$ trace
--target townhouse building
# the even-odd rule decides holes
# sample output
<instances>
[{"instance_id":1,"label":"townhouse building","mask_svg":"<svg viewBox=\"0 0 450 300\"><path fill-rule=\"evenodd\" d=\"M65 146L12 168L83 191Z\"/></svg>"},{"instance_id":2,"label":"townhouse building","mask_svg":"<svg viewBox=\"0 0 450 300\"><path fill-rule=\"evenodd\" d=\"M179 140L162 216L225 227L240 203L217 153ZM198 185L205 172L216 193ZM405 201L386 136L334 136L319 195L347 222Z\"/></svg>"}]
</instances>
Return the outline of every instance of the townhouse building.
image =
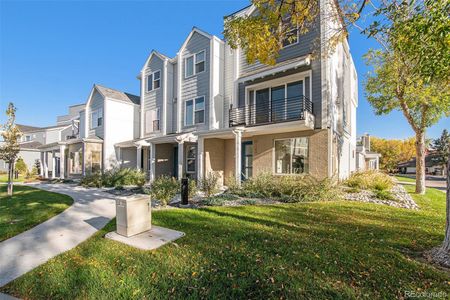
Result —
<instances>
[{"instance_id":1,"label":"townhouse building","mask_svg":"<svg viewBox=\"0 0 450 300\"><path fill-rule=\"evenodd\" d=\"M296 28L292 29L293 40L285 41L275 65L270 66L257 62L250 65L241 49L231 49L227 42L198 28L193 28L174 57L169 57L155 50L151 51L137 76L140 86L140 97L94 84L86 103L75 108L71 115L58 118L58 122L70 120L77 133L52 145L44 145L42 149L59 159L59 171L51 172L62 177L76 177L117 167L131 167L141 169L147 173L150 181L162 175L200 179L213 172L219 177L220 184L226 185L232 180L240 181L265 172L280 176L309 174L318 178L336 176L343 179L356 169L356 110L358 103L357 76L347 40L341 41L329 55L324 55L330 30L339 25L339 20L326 19L327 9L335 9L333 1L321 0L321 12L314 27L307 34L300 34ZM256 14L256 8L252 4L229 17ZM48 161L43 156L44 176L48 177Z\"/></svg>"}]
</instances>

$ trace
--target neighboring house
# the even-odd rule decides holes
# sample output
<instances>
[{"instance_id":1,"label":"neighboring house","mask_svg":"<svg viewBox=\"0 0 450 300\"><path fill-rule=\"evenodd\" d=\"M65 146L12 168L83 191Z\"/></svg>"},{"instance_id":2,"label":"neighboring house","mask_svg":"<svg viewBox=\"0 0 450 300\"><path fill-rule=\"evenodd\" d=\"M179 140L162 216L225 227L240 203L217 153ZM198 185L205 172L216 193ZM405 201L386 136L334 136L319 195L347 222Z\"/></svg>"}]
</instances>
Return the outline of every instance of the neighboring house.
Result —
<instances>
[{"instance_id":1,"label":"neighboring house","mask_svg":"<svg viewBox=\"0 0 450 300\"><path fill-rule=\"evenodd\" d=\"M356 157L356 167L358 171L371 170L379 170L379 161L381 154L371 151L370 134L366 134L359 138L357 142Z\"/></svg>"},{"instance_id":2,"label":"neighboring house","mask_svg":"<svg viewBox=\"0 0 450 300\"><path fill-rule=\"evenodd\" d=\"M445 176L446 168L441 164L439 157L435 153L427 151L425 159L425 173L432 175ZM399 163L397 166L400 173L405 174L416 174L416 159L415 157L410 160L406 162Z\"/></svg>"},{"instance_id":3,"label":"neighboring house","mask_svg":"<svg viewBox=\"0 0 450 300\"><path fill-rule=\"evenodd\" d=\"M326 33L332 27L341 26L340 21L325 19L325 9L335 9L333 1L325 1L330 7L323 5L316 26L303 36L293 27L292 32L297 38L286 42L274 66L267 66L260 63L248 64L241 49L234 50L222 39L194 27L182 44L175 57L168 57L155 50L151 51L138 76L140 83L140 97L96 85L93 88L86 104L72 107L79 115L58 117L58 124L76 124L79 133L70 138L42 146L44 176L49 177L49 161L45 154L51 153L55 168L52 176L73 177L117 167L131 167L141 169L147 173L150 180L162 175L200 179L215 171L221 184L228 184L230 179L238 181L266 172L276 175L294 175L309 174L318 178L335 176L344 179L356 170L356 108L358 103L357 76L347 40L341 41L330 56L313 55L323 52L327 42ZM229 16L257 13L253 4Z\"/></svg>"},{"instance_id":4,"label":"neighboring house","mask_svg":"<svg viewBox=\"0 0 450 300\"><path fill-rule=\"evenodd\" d=\"M120 142L134 139L139 137L139 97L126 93L98 85L94 85L85 104L76 105L69 108L69 115L58 117L58 124L70 124L72 131L68 132L63 138L53 143L46 144L40 148L43 154L43 177L74 178L106 170L123 165L122 156L114 145ZM130 159L135 161L128 164L132 167L136 168L136 149ZM48 159L47 153L51 153L50 158L53 162Z\"/></svg>"}]
</instances>

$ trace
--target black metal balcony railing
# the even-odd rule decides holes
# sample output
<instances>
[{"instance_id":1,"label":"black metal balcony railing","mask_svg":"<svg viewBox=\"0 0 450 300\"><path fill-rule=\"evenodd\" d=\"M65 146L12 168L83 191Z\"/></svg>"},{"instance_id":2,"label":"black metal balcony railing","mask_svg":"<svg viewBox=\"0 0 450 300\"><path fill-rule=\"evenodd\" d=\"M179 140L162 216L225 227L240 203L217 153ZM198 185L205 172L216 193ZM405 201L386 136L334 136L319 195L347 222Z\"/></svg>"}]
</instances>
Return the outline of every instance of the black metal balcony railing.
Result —
<instances>
[{"instance_id":1,"label":"black metal balcony railing","mask_svg":"<svg viewBox=\"0 0 450 300\"><path fill-rule=\"evenodd\" d=\"M229 111L229 127L240 126L254 126L285 122L305 119L305 110L312 114L313 108L312 103L306 96L300 96L296 97L286 98L263 102L262 100L256 104L251 104L235 108L231 107Z\"/></svg>"}]
</instances>

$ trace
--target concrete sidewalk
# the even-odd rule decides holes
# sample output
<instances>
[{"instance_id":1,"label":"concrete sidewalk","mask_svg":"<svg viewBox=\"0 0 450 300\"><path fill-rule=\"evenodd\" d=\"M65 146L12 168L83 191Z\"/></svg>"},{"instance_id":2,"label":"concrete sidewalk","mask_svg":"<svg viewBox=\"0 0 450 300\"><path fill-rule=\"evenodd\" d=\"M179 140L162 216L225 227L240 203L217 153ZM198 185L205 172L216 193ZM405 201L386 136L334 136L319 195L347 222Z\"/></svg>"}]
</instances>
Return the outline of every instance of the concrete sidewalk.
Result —
<instances>
[{"instance_id":1,"label":"concrete sidewalk","mask_svg":"<svg viewBox=\"0 0 450 300\"><path fill-rule=\"evenodd\" d=\"M29 184L31 186L45 190L68 195L74 199L74 204L70 207L60 214L36 226L29 230L0 243L0 286L4 285L61 253L71 249L87 239L100 229L104 227L111 219L115 217L115 196L98 189L86 189L80 186L64 184Z\"/></svg>"}]
</instances>

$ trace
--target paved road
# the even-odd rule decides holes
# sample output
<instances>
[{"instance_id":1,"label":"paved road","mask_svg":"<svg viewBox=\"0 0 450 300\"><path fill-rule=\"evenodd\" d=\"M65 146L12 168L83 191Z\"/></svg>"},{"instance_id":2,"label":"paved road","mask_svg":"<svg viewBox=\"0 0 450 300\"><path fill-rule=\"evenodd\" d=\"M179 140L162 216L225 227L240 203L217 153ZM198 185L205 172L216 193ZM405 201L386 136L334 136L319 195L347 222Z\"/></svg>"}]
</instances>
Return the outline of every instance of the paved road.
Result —
<instances>
[{"instance_id":1,"label":"paved road","mask_svg":"<svg viewBox=\"0 0 450 300\"><path fill-rule=\"evenodd\" d=\"M427 174L425 183L426 187L435 188L444 192L446 192L446 178L439 176L430 176L428 175ZM404 184L415 185L415 182L405 182L400 180L401 183ZM415 179L415 176L413 175L408 176L406 175L402 175L400 176L405 176L410 178Z\"/></svg>"},{"instance_id":2,"label":"paved road","mask_svg":"<svg viewBox=\"0 0 450 300\"><path fill-rule=\"evenodd\" d=\"M70 207L60 214L36 226L29 230L0 243L0 287L15 279L57 255L73 248L88 238L100 229L104 227L115 215L115 200L114 196L99 189L86 189L76 185L58 184L33 184L32 186L42 189L68 195L74 199L74 204Z\"/></svg>"}]
</instances>

